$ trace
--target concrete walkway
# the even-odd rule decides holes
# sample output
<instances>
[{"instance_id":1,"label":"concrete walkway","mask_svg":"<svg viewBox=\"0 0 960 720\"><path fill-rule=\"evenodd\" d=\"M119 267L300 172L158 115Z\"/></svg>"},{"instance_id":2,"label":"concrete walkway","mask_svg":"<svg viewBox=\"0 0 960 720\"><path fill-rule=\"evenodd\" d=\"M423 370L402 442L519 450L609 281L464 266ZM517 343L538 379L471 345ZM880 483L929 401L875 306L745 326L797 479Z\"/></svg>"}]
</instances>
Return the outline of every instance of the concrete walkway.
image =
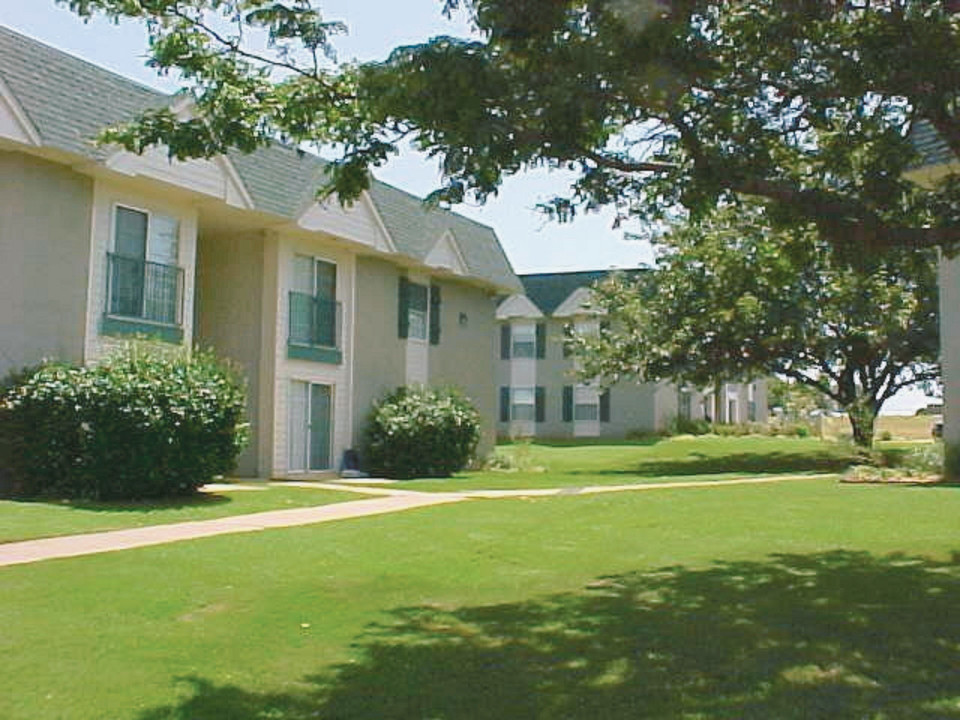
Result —
<instances>
[{"instance_id":1,"label":"concrete walkway","mask_svg":"<svg viewBox=\"0 0 960 720\"><path fill-rule=\"evenodd\" d=\"M794 480L823 478L831 475L781 475L761 478L753 477L728 480L507 490L483 490L456 492L422 492L390 488L349 485L332 482L290 482L281 484L351 492L372 497L366 499L313 507L271 511L207 520L176 523L0 544L0 567L60 558L66 558L142 547L221 535L297 526L391 513L422 507L454 503L470 499L495 499L600 494L604 493L771 483Z\"/></svg>"},{"instance_id":2,"label":"concrete walkway","mask_svg":"<svg viewBox=\"0 0 960 720\"><path fill-rule=\"evenodd\" d=\"M462 501L464 497L451 494L402 494L314 507L271 511L206 520L159 525L0 544L0 566L30 563L50 559L74 557L234 533L252 532L275 528L289 527L396 512L414 508Z\"/></svg>"}]
</instances>

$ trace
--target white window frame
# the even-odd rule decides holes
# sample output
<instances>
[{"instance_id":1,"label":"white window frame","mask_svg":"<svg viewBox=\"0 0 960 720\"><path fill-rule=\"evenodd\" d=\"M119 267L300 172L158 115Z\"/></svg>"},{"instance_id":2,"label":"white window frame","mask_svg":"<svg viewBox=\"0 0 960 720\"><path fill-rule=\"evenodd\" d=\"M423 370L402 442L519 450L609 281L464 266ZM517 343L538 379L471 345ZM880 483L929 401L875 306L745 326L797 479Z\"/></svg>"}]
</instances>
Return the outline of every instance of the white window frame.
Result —
<instances>
[{"instance_id":1,"label":"white window frame","mask_svg":"<svg viewBox=\"0 0 960 720\"><path fill-rule=\"evenodd\" d=\"M430 290L429 284L424 284L407 279L410 288L416 287L425 289L425 295L426 301L424 310L414 308L412 301L412 293L408 294L407 305L407 339L424 343L428 340L429 332Z\"/></svg>"},{"instance_id":2,"label":"white window frame","mask_svg":"<svg viewBox=\"0 0 960 720\"><path fill-rule=\"evenodd\" d=\"M338 262L327 257L305 253L294 252L291 267L295 265L297 258L307 258L311 260L312 274L312 284L311 295L316 296L318 288L317 267L317 263L320 262L334 266L336 287L336 291L332 299L337 302L340 289L340 268ZM291 276L291 290L298 292L293 286L295 279L295 270Z\"/></svg>"},{"instance_id":3,"label":"white window frame","mask_svg":"<svg viewBox=\"0 0 960 720\"><path fill-rule=\"evenodd\" d=\"M536 325L531 325L523 324L511 326L511 357L523 359L532 359L536 357Z\"/></svg>"},{"instance_id":4,"label":"white window frame","mask_svg":"<svg viewBox=\"0 0 960 720\"><path fill-rule=\"evenodd\" d=\"M511 388L510 399L510 414L511 420L515 421L534 422L536 419L536 389L533 387L521 387ZM529 392L529 402L525 401Z\"/></svg>"},{"instance_id":5,"label":"white window frame","mask_svg":"<svg viewBox=\"0 0 960 720\"><path fill-rule=\"evenodd\" d=\"M151 259L150 251L151 245L151 232L154 216L172 219L176 224L176 249L174 266L180 267L181 235L182 220L179 216L121 202L112 203L111 218L110 242L111 252L118 255L116 246L117 218L118 208L147 215L147 227L145 243L145 255L144 260L148 262L158 262Z\"/></svg>"},{"instance_id":6,"label":"white window frame","mask_svg":"<svg viewBox=\"0 0 960 720\"><path fill-rule=\"evenodd\" d=\"M129 257L120 254L117 249L118 211L121 209L145 215L147 220L143 262L160 264L179 269L183 274L180 278L181 283L187 282L181 260L183 219L179 215L155 210L125 202L112 202L110 206L110 230L107 253L120 257ZM162 261L151 257L152 233L155 218L171 219L174 223L175 252L171 263L167 257ZM179 327L183 324L183 295L186 291L185 287L178 288L180 296L176 301L178 305L174 312L182 316L174 323L158 322L145 317L146 308L142 306L140 315L115 314L111 312L112 291L112 280L108 279L108 290L103 298L103 308L104 316L124 320L132 319L139 323L152 324L165 327L175 325ZM109 265L105 271L109 274Z\"/></svg>"},{"instance_id":7,"label":"white window frame","mask_svg":"<svg viewBox=\"0 0 960 720\"><path fill-rule=\"evenodd\" d=\"M593 387L587 386L576 386L574 390L574 399L573 416L574 422L598 422L600 417L599 408L599 395Z\"/></svg>"}]
</instances>

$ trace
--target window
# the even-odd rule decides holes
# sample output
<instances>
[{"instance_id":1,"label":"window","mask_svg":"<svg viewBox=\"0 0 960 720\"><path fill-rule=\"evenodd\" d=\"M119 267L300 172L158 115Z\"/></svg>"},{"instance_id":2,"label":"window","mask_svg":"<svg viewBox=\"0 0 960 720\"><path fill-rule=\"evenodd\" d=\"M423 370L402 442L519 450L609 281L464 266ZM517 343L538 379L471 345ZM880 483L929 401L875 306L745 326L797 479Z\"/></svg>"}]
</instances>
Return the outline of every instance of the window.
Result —
<instances>
[{"instance_id":1,"label":"window","mask_svg":"<svg viewBox=\"0 0 960 720\"><path fill-rule=\"evenodd\" d=\"M398 321L398 334L400 338L424 340L430 339L431 344L438 344L440 333L440 292L437 286L428 286L410 282L407 278L401 276L399 284Z\"/></svg>"},{"instance_id":2,"label":"window","mask_svg":"<svg viewBox=\"0 0 960 720\"><path fill-rule=\"evenodd\" d=\"M500 358L506 360L512 357L519 358L536 358L541 359L545 357L546 345L546 323L540 323L532 324L528 322L511 325L507 323L500 326Z\"/></svg>"},{"instance_id":3,"label":"window","mask_svg":"<svg viewBox=\"0 0 960 720\"><path fill-rule=\"evenodd\" d=\"M178 255L179 224L176 218L117 205L114 212L113 252L108 253L108 274L107 315L169 325L179 325L182 320L183 270L177 266Z\"/></svg>"},{"instance_id":4,"label":"window","mask_svg":"<svg viewBox=\"0 0 960 720\"><path fill-rule=\"evenodd\" d=\"M534 421L536 416L535 407L535 388L515 388L512 390L511 407L511 417L514 420L529 421Z\"/></svg>"},{"instance_id":5,"label":"window","mask_svg":"<svg viewBox=\"0 0 960 720\"><path fill-rule=\"evenodd\" d=\"M597 403L591 403L577 402L574 407L574 421L595 421L599 419L599 407Z\"/></svg>"},{"instance_id":6,"label":"window","mask_svg":"<svg viewBox=\"0 0 960 720\"><path fill-rule=\"evenodd\" d=\"M337 288L337 267L334 263L304 255L294 255L292 269L292 289L289 294L289 342L294 345L339 348L339 326L340 306L336 300Z\"/></svg>"},{"instance_id":7,"label":"window","mask_svg":"<svg viewBox=\"0 0 960 720\"><path fill-rule=\"evenodd\" d=\"M536 330L534 325L517 325L512 328L512 356L515 358L534 358L536 351Z\"/></svg>"},{"instance_id":8,"label":"window","mask_svg":"<svg viewBox=\"0 0 960 720\"><path fill-rule=\"evenodd\" d=\"M683 420L690 420L692 416L692 393L687 390L682 390L679 392L678 405L678 417Z\"/></svg>"},{"instance_id":9,"label":"window","mask_svg":"<svg viewBox=\"0 0 960 720\"><path fill-rule=\"evenodd\" d=\"M598 421L600 418L599 400L597 392L591 387L579 386L574 389L574 396L573 417L574 421Z\"/></svg>"}]
</instances>

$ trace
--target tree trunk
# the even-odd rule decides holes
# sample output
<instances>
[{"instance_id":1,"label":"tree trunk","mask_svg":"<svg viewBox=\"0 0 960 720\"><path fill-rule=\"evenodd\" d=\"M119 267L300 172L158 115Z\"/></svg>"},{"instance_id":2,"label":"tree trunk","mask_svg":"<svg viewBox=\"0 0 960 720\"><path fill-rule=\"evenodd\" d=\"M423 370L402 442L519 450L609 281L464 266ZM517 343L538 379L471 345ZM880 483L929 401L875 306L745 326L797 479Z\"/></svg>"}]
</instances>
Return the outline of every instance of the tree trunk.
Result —
<instances>
[{"instance_id":1,"label":"tree trunk","mask_svg":"<svg viewBox=\"0 0 960 720\"><path fill-rule=\"evenodd\" d=\"M874 436L874 429L876 414L874 411L860 404L855 404L846 408L853 432L853 439L855 444L860 447L868 450L872 448Z\"/></svg>"}]
</instances>

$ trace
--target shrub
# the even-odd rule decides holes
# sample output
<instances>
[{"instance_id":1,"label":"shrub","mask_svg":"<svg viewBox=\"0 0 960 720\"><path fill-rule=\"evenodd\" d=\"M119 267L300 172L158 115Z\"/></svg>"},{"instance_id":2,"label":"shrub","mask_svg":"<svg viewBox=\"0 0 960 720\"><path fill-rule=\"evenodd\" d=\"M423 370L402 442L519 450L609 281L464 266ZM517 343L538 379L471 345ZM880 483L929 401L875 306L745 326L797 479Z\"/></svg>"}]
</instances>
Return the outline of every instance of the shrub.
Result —
<instances>
[{"instance_id":1,"label":"shrub","mask_svg":"<svg viewBox=\"0 0 960 720\"><path fill-rule=\"evenodd\" d=\"M480 436L479 415L469 400L456 390L415 387L400 387L375 404L368 422L365 445L366 464L371 473L391 478L434 477L447 477L467 466L475 452Z\"/></svg>"},{"instance_id":2,"label":"shrub","mask_svg":"<svg viewBox=\"0 0 960 720\"><path fill-rule=\"evenodd\" d=\"M699 419L685 418L678 416L671 418L667 426L667 432L671 435L682 435L686 434L693 435L703 435L711 433L711 423L703 419Z\"/></svg>"},{"instance_id":3,"label":"shrub","mask_svg":"<svg viewBox=\"0 0 960 720\"><path fill-rule=\"evenodd\" d=\"M133 342L96 366L76 367L59 364L44 365L7 390L0 399L0 465L8 469L1 491L6 495L24 497L47 496L94 499L136 499L189 494L214 477L230 471L247 438L244 417L245 389L241 375L206 352L161 351Z\"/></svg>"}]
</instances>

